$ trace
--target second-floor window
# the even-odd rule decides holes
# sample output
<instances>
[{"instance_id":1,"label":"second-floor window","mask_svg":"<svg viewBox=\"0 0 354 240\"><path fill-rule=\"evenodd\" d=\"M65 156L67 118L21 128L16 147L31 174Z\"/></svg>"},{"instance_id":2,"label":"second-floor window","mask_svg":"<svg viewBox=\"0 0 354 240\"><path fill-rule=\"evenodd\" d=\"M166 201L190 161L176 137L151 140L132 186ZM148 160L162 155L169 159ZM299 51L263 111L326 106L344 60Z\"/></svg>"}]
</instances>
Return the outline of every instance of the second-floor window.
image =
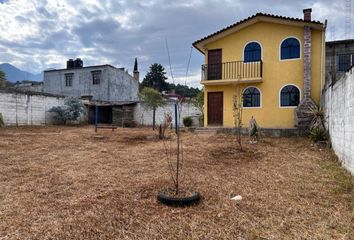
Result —
<instances>
[{"instance_id":1,"label":"second-floor window","mask_svg":"<svg viewBox=\"0 0 354 240\"><path fill-rule=\"evenodd\" d=\"M73 73L68 73L70 74L65 74L65 86L67 87L71 87L73 83Z\"/></svg>"},{"instance_id":2,"label":"second-floor window","mask_svg":"<svg viewBox=\"0 0 354 240\"><path fill-rule=\"evenodd\" d=\"M261 47L259 43L255 42L251 42L246 45L244 51L244 62L248 62L261 61Z\"/></svg>"},{"instance_id":3,"label":"second-floor window","mask_svg":"<svg viewBox=\"0 0 354 240\"><path fill-rule=\"evenodd\" d=\"M101 71L93 71L91 72L92 76L92 81L93 85L99 85L101 81Z\"/></svg>"},{"instance_id":4,"label":"second-floor window","mask_svg":"<svg viewBox=\"0 0 354 240\"><path fill-rule=\"evenodd\" d=\"M344 72L348 70L354 63L354 53L352 54L342 54L338 55L337 67L337 71L342 72Z\"/></svg>"},{"instance_id":5,"label":"second-floor window","mask_svg":"<svg viewBox=\"0 0 354 240\"><path fill-rule=\"evenodd\" d=\"M281 50L280 48L281 54L281 60L291 59L295 59L300 58L300 43L298 39L292 37L284 40L281 44Z\"/></svg>"}]
</instances>

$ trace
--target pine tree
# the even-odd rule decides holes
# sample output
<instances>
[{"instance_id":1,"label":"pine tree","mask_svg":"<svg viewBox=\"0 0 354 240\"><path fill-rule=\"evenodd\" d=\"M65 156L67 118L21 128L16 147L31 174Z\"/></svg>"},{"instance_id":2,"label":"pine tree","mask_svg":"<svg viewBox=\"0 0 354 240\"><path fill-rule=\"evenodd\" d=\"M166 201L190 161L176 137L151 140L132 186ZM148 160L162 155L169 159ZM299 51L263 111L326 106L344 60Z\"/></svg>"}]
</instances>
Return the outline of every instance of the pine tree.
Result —
<instances>
[{"instance_id":1,"label":"pine tree","mask_svg":"<svg viewBox=\"0 0 354 240\"><path fill-rule=\"evenodd\" d=\"M161 64L155 63L150 66L150 70L149 71L144 78L142 82L142 86L145 87L150 87L155 89L159 91L160 92L167 90L169 90L169 84L166 82L167 78L165 75L166 73L164 68Z\"/></svg>"},{"instance_id":2,"label":"pine tree","mask_svg":"<svg viewBox=\"0 0 354 240\"><path fill-rule=\"evenodd\" d=\"M6 76L4 72L0 70L0 87L5 87L6 85Z\"/></svg>"}]
</instances>

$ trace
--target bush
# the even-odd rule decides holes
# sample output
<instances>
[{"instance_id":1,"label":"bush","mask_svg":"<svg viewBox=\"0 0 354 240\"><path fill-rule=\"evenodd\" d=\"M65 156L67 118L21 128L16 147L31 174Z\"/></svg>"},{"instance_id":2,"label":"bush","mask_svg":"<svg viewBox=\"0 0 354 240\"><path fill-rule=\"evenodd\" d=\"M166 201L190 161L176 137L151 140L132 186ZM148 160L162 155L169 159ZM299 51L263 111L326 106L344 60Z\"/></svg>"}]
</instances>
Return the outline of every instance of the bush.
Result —
<instances>
[{"instance_id":1,"label":"bush","mask_svg":"<svg viewBox=\"0 0 354 240\"><path fill-rule=\"evenodd\" d=\"M203 114L198 117L199 127L203 127L204 125L204 114Z\"/></svg>"},{"instance_id":2,"label":"bush","mask_svg":"<svg viewBox=\"0 0 354 240\"><path fill-rule=\"evenodd\" d=\"M85 107L81 101L77 99L72 97L69 97L64 100L64 106L62 106L52 107L48 112L54 113L55 115L55 119L65 124L69 121L76 121L80 116L80 115L85 113Z\"/></svg>"},{"instance_id":3,"label":"bush","mask_svg":"<svg viewBox=\"0 0 354 240\"><path fill-rule=\"evenodd\" d=\"M0 112L0 128L5 126L5 125L2 114Z\"/></svg>"},{"instance_id":4,"label":"bush","mask_svg":"<svg viewBox=\"0 0 354 240\"><path fill-rule=\"evenodd\" d=\"M183 123L185 127L191 127L193 122L192 118L188 116L188 117L183 118Z\"/></svg>"},{"instance_id":5,"label":"bush","mask_svg":"<svg viewBox=\"0 0 354 240\"><path fill-rule=\"evenodd\" d=\"M313 140L315 142L323 141L327 141L328 139L328 132L323 128L315 128L310 131L310 136L311 140Z\"/></svg>"}]
</instances>

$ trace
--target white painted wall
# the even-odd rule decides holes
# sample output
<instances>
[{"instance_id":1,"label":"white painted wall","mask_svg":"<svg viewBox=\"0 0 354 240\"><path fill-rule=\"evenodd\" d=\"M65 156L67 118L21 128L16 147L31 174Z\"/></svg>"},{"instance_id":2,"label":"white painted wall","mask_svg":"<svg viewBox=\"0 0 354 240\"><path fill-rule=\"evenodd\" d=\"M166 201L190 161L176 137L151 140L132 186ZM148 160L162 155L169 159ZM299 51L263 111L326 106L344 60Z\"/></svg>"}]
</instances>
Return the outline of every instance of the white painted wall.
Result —
<instances>
[{"instance_id":1,"label":"white painted wall","mask_svg":"<svg viewBox=\"0 0 354 240\"><path fill-rule=\"evenodd\" d=\"M351 72L347 72L345 76L344 76L332 86L329 86L324 92L322 97L323 105L326 111L327 126L329 131L333 149L346 168L354 175L354 70L352 67Z\"/></svg>"},{"instance_id":2,"label":"white painted wall","mask_svg":"<svg viewBox=\"0 0 354 240\"><path fill-rule=\"evenodd\" d=\"M14 91L6 90L0 90L0 112L3 116L5 124L8 125L36 125L49 124L53 123L52 114L47 112L50 108L56 106L62 106L64 103L64 97L57 97L45 95L24 93Z\"/></svg>"},{"instance_id":3,"label":"white painted wall","mask_svg":"<svg viewBox=\"0 0 354 240\"><path fill-rule=\"evenodd\" d=\"M140 125L152 125L153 123L153 111L151 110L145 110L143 105L142 103L138 103L135 109L134 114L134 118L136 122ZM183 118L187 116L191 116L193 120L193 125L196 126L198 125L198 118L201 114L199 110L191 104L186 102L185 101L182 105L181 115L180 126L183 126ZM165 106L156 109L156 125L162 124L164 120L164 117L167 112L172 113L173 119L173 125L175 121L174 108L174 102L170 101L167 101L165 105Z\"/></svg>"}]
</instances>

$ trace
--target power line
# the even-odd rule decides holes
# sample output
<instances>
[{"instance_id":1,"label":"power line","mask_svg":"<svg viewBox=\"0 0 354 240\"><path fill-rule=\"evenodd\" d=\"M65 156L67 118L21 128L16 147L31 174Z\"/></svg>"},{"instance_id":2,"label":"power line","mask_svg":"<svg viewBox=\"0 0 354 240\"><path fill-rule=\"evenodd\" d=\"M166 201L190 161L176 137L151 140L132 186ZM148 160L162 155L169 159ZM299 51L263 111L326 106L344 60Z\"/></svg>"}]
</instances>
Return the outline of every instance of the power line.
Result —
<instances>
[{"instance_id":1,"label":"power line","mask_svg":"<svg viewBox=\"0 0 354 240\"><path fill-rule=\"evenodd\" d=\"M174 85L175 83L174 78L172 70L171 62L169 50L167 39L168 38L165 38L166 46L168 57L169 64L171 75L173 82Z\"/></svg>"},{"instance_id":2,"label":"power line","mask_svg":"<svg viewBox=\"0 0 354 240\"><path fill-rule=\"evenodd\" d=\"M187 66L185 80L185 84L184 84L186 87L187 77L188 79L188 74L190 63L192 53L193 47L191 47L190 51L189 58Z\"/></svg>"}]
</instances>

